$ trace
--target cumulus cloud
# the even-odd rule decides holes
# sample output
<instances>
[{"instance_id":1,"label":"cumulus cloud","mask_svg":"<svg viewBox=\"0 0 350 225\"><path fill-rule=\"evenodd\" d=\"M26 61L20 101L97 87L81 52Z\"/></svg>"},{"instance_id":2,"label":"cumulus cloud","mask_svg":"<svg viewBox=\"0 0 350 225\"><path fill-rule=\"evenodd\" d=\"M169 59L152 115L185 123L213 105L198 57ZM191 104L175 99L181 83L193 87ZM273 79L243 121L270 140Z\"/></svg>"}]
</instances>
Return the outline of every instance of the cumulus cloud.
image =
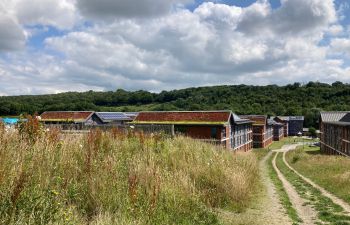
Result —
<instances>
[{"instance_id":1,"label":"cumulus cloud","mask_svg":"<svg viewBox=\"0 0 350 225\"><path fill-rule=\"evenodd\" d=\"M98 1L78 0L77 6L81 12L95 23L90 26L68 32L64 35L50 37L45 40L45 50L39 55L32 56L28 53L8 61L0 59L0 84L5 77L14 77L24 93L38 93L57 92L67 90L111 90L122 88L134 90L141 89L156 91L194 86L224 84L284 84L292 82L305 82L311 80L330 82L337 80L350 82L350 68L346 67L345 59L332 59L332 52L336 50L345 54L348 39L344 37L338 40L334 38L329 45L320 45L326 34L339 35L345 31L337 19L336 9L332 0L282 0L279 8L273 9L268 1L260 0L246 8L208 2L204 2L192 11L182 7L171 10L174 5L187 3L184 1L160 1L144 1L136 3L132 1L104 1ZM0 92L15 93L16 90L0 85ZM37 80L35 88L24 89ZM156 4L159 9L153 11Z\"/></svg>"},{"instance_id":2,"label":"cumulus cloud","mask_svg":"<svg viewBox=\"0 0 350 225\"><path fill-rule=\"evenodd\" d=\"M77 21L78 17L74 0L30 0L32 1L24 0L13 0L12 4L13 10L18 19L21 24L30 25L42 25L46 26L48 25L53 26L60 29L69 29L73 27Z\"/></svg>"},{"instance_id":3,"label":"cumulus cloud","mask_svg":"<svg viewBox=\"0 0 350 225\"><path fill-rule=\"evenodd\" d=\"M5 6L4 5L0 3L0 52L16 50L18 50L23 48L25 43L25 34L22 28L13 15L7 11Z\"/></svg>"},{"instance_id":4,"label":"cumulus cloud","mask_svg":"<svg viewBox=\"0 0 350 225\"><path fill-rule=\"evenodd\" d=\"M128 18L139 17L153 17L164 14L168 13L176 4L183 4L188 3L193 1L191 0L141 0L143 1L135 0L127 0L129 1L121 0L98 0L100 1L92 0L78 0L78 6L81 12L85 15L92 18L103 18L103 19L124 17Z\"/></svg>"},{"instance_id":5,"label":"cumulus cloud","mask_svg":"<svg viewBox=\"0 0 350 225\"><path fill-rule=\"evenodd\" d=\"M331 41L331 47L334 53L343 54L347 54L350 58L350 39L348 38L336 38Z\"/></svg>"}]
</instances>

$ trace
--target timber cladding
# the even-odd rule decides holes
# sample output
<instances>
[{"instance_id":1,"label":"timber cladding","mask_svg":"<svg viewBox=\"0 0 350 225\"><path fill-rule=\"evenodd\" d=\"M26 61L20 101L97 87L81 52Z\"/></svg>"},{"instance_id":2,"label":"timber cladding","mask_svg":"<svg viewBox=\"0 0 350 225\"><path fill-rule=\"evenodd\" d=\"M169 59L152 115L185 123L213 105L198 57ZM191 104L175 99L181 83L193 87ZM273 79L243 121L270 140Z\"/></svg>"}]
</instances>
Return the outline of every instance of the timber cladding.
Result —
<instances>
[{"instance_id":1,"label":"timber cladding","mask_svg":"<svg viewBox=\"0 0 350 225\"><path fill-rule=\"evenodd\" d=\"M321 112L320 121L320 128L321 134L320 139L321 151L330 154L338 154L346 156L350 156L350 112Z\"/></svg>"}]
</instances>

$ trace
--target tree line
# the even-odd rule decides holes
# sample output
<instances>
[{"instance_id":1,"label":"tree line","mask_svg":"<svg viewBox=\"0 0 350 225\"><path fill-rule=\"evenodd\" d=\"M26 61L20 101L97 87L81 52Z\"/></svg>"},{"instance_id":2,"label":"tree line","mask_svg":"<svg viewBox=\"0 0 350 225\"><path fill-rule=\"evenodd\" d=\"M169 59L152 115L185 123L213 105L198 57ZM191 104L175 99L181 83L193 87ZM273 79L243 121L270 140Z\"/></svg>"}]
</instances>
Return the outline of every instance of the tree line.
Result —
<instances>
[{"instance_id":1,"label":"tree line","mask_svg":"<svg viewBox=\"0 0 350 225\"><path fill-rule=\"evenodd\" d=\"M82 110L103 111L130 111L153 110L161 111L172 110L231 110L237 114L266 114L271 116L276 115L301 115L305 116L305 127L317 127L319 112L324 110L339 111L350 111L350 84L346 84L339 82L331 84L316 82L310 82L306 84L296 83L283 86L272 85L264 86L240 85L232 85L191 88L153 93L141 90L137 91L128 91L120 89L115 91L99 92L92 91L84 92L71 92L47 95L8 96L0 97L0 115L13 115L41 113L45 111L78 111Z\"/></svg>"}]
</instances>

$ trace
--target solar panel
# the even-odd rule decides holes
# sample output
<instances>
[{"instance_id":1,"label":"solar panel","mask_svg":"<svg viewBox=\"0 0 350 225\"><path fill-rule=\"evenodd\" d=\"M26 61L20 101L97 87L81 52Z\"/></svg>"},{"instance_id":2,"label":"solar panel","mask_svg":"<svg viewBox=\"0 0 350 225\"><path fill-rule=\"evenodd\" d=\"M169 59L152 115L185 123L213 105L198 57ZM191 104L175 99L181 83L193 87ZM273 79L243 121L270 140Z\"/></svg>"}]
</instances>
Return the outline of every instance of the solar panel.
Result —
<instances>
[{"instance_id":1,"label":"solar panel","mask_svg":"<svg viewBox=\"0 0 350 225\"><path fill-rule=\"evenodd\" d=\"M96 114L102 119L105 120L130 120L130 118L128 116L121 112L100 112Z\"/></svg>"}]
</instances>

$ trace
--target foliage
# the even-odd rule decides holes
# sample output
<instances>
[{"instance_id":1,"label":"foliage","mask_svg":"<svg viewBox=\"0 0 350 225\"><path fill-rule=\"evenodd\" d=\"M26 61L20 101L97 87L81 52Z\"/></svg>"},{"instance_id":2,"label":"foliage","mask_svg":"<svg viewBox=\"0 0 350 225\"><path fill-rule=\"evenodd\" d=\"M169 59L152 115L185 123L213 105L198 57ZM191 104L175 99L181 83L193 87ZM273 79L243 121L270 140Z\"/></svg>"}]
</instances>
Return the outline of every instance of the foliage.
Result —
<instances>
[{"instance_id":1,"label":"foliage","mask_svg":"<svg viewBox=\"0 0 350 225\"><path fill-rule=\"evenodd\" d=\"M46 131L36 137L35 142L28 136L20 134L16 131L8 131L0 130L5 135L0 135L0 224L220 224L216 209L241 211L249 204L258 182L258 169L255 157L251 154L233 154L227 150L183 137L167 138L161 135L149 135L129 133L126 134L116 129L106 133L96 129L85 135L63 135L54 130Z\"/></svg>"}]
</instances>

